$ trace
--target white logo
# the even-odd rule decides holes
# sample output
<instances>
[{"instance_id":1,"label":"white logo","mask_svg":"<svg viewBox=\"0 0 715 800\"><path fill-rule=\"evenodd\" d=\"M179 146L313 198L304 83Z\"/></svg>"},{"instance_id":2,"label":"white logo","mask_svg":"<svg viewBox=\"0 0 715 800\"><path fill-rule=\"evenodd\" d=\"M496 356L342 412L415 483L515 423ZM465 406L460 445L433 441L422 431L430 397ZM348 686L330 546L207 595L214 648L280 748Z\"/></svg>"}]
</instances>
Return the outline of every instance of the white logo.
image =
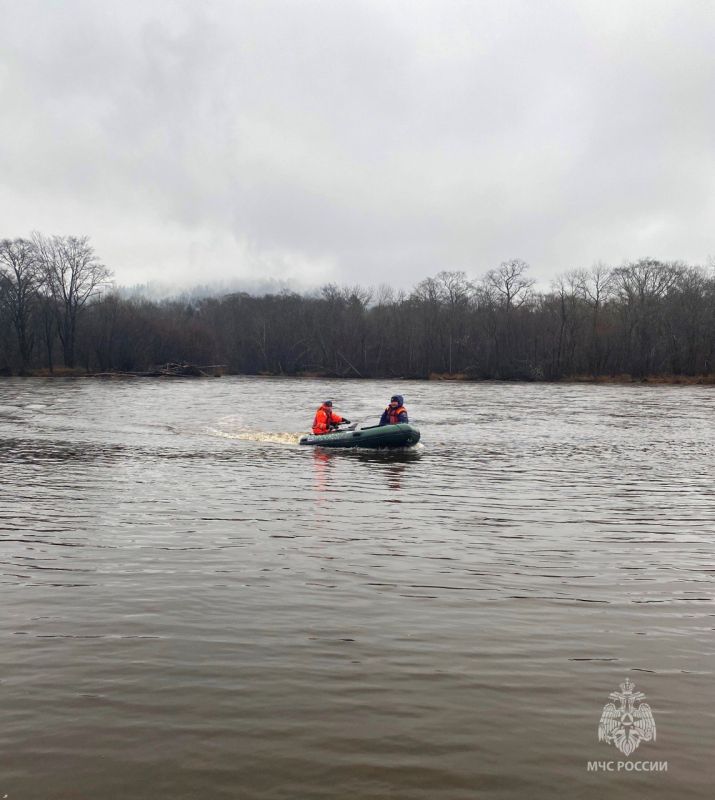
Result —
<instances>
[{"instance_id":1,"label":"white logo","mask_svg":"<svg viewBox=\"0 0 715 800\"><path fill-rule=\"evenodd\" d=\"M620 686L621 691L609 693L610 698L620 702L619 708L612 701L604 706L598 728L598 739L616 747L627 757L634 752L643 741L656 741L656 726L650 706L640 701L646 698L644 693L634 691L635 684L627 678Z\"/></svg>"}]
</instances>

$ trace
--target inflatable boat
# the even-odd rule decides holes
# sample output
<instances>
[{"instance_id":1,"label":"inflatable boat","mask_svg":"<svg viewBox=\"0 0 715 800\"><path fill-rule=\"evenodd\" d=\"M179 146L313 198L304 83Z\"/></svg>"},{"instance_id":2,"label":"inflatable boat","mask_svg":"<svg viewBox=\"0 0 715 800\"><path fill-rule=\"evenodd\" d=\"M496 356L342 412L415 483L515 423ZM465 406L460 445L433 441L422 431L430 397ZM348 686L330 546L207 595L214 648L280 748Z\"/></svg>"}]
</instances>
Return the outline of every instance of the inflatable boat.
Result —
<instances>
[{"instance_id":1,"label":"inflatable boat","mask_svg":"<svg viewBox=\"0 0 715 800\"><path fill-rule=\"evenodd\" d=\"M369 448L373 449L407 447L417 444L420 439L420 431L411 425L406 423L399 424L367 427L359 429L340 429L334 432L320 435L309 434L300 438L300 445L307 445L336 448Z\"/></svg>"}]
</instances>

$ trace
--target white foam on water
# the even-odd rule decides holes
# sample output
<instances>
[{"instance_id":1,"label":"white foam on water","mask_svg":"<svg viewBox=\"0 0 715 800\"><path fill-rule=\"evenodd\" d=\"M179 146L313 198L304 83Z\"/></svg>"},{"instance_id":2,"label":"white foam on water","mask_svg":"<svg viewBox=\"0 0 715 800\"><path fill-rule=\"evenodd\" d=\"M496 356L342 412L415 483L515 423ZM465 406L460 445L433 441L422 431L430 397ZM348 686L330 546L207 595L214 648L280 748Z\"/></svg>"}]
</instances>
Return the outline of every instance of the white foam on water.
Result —
<instances>
[{"instance_id":1,"label":"white foam on water","mask_svg":"<svg viewBox=\"0 0 715 800\"><path fill-rule=\"evenodd\" d=\"M240 429L228 430L210 427L206 429L210 435L226 439L233 440L264 442L293 445L298 443L302 434L289 432L270 432L245 429Z\"/></svg>"}]
</instances>

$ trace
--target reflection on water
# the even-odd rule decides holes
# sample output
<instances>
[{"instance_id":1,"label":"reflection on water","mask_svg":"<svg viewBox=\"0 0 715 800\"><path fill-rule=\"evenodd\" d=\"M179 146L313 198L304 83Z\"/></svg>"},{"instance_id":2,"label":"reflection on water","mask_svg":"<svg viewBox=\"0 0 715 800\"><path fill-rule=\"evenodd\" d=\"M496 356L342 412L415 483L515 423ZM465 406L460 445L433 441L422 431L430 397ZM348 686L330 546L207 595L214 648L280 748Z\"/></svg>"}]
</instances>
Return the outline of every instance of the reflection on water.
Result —
<instances>
[{"instance_id":1,"label":"reflection on water","mask_svg":"<svg viewBox=\"0 0 715 800\"><path fill-rule=\"evenodd\" d=\"M330 477L332 462L337 459L351 459L359 464L364 464L371 472L366 477L366 481L377 480L385 488L395 493L385 501L400 503L399 493L403 484L403 475L408 464L419 459L424 448L421 444L414 447L376 450L355 448L347 449L323 448L317 447L311 448L315 467L315 500L319 505L327 501L330 487ZM345 491L350 491L351 487L344 487Z\"/></svg>"},{"instance_id":2,"label":"reflection on water","mask_svg":"<svg viewBox=\"0 0 715 800\"><path fill-rule=\"evenodd\" d=\"M0 381L0 617L2 792L10 797L269 798L631 798L710 797L713 774L713 534L715 518L713 392L705 387L627 387L224 379L219 381L120 383L64 380ZM407 451L325 450L297 446L321 397L330 394L351 419L375 423L386 396L400 390L422 435L422 444ZM628 675L648 697L659 733L637 751L638 758L669 762L668 774L589 774L586 761L621 758L596 736L603 705ZM280 412L254 422L266 396Z\"/></svg>"}]
</instances>

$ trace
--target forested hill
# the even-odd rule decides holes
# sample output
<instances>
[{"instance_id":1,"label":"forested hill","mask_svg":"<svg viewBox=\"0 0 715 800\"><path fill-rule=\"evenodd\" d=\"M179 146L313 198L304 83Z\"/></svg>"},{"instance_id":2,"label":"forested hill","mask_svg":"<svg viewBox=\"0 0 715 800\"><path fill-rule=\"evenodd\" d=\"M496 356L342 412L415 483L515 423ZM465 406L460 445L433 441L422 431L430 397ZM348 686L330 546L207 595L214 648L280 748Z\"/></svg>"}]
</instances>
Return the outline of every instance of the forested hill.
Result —
<instances>
[{"instance_id":1,"label":"forested hill","mask_svg":"<svg viewBox=\"0 0 715 800\"><path fill-rule=\"evenodd\" d=\"M433 374L459 374L476 379L552 380L577 376L694 376L712 374L715 351L715 277L711 270L647 259L612 268L602 266L570 272L556 281L549 292L537 292L525 262L512 259L473 282L463 272L442 272L417 284L411 291L328 286L311 296L285 292L260 296L238 293L189 301L159 301L123 296L111 289L111 273L100 263L86 238L37 236L30 240L3 240L0 244L0 370L5 374L71 368L92 372L141 371L166 362L226 365L226 372L248 374L314 374L345 377L427 377Z\"/></svg>"}]
</instances>

